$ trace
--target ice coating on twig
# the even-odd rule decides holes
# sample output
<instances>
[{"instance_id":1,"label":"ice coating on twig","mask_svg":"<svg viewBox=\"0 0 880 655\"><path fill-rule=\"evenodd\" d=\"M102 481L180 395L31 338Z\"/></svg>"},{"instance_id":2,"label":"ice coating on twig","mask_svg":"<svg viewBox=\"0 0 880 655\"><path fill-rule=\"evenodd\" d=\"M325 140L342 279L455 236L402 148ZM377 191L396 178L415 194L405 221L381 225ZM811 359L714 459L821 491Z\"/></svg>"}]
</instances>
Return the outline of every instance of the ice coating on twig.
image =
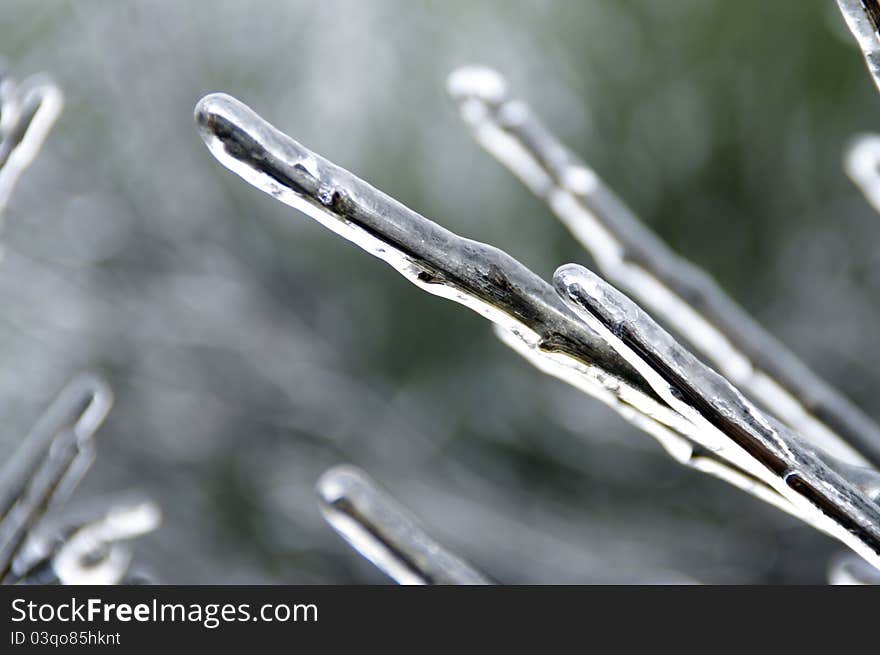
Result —
<instances>
[{"instance_id":1,"label":"ice coating on twig","mask_svg":"<svg viewBox=\"0 0 880 655\"><path fill-rule=\"evenodd\" d=\"M33 162L52 126L60 115L63 105L63 96L61 90L48 78L42 75L32 76L19 85L0 71L0 227L2 227L2 215L15 185L22 173Z\"/></svg>"},{"instance_id":2,"label":"ice coating on twig","mask_svg":"<svg viewBox=\"0 0 880 655\"><path fill-rule=\"evenodd\" d=\"M491 69L471 65L451 73L447 86L478 143L524 182L531 191L546 201L553 212L588 250L605 276L640 302L758 402L830 454L853 464L880 463L880 429L860 410L820 379L737 305L704 272L676 255L640 222L630 209L602 182L598 175L551 134L523 101L509 97L503 77Z\"/></svg>"},{"instance_id":3,"label":"ice coating on twig","mask_svg":"<svg viewBox=\"0 0 880 655\"><path fill-rule=\"evenodd\" d=\"M7 576L18 552L23 546L28 534L51 506L66 499L94 459L93 436L102 423L112 404L112 392L102 380L89 374L75 379L65 387L0 473L0 578L0 582Z\"/></svg>"},{"instance_id":4,"label":"ice coating on twig","mask_svg":"<svg viewBox=\"0 0 880 655\"><path fill-rule=\"evenodd\" d=\"M863 134L855 137L847 149L844 160L844 169L848 176L858 187L874 210L880 214L880 135L872 134Z\"/></svg>"},{"instance_id":5,"label":"ice coating on twig","mask_svg":"<svg viewBox=\"0 0 880 655\"><path fill-rule=\"evenodd\" d=\"M553 280L561 296L580 312L581 316L642 374L659 396L699 427L702 445L773 488L799 510L800 517L815 527L837 538L875 566L880 564L880 508L858 488L825 464L816 452L780 423L765 415L723 378L681 346L630 299L584 267L572 264L560 267Z\"/></svg>"},{"instance_id":6,"label":"ice coating on twig","mask_svg":"<svg viewBox=\"0 0 880 655\"><path fill-rule=\"evenodd\" d=\"M664 402L660 402L640 375L566 307L550 286L507 255L494 248L458 237L405 207L351 174L329 163L276 130L241 103L225 95L215 94L201 100L195 111L203 138L219 161L252 184L303 212L391 265L421 289L462 303L492 320L503 340L542 371L557 377L613 407L626 420L657 439L675 460L723 479L797 516L800 512L761 479L733 466L701 445L699 428Z\"/></svg>"},{"instance_id":7,"label":"ice coating on twig","mask_svg":"<svg viewBox=\"0 0 880 655\"><path fill-rule=\"evenodd\" d=\"M664 427L670 421L659 422L635 407L623 405L617 411L631 423L656 439L666 452L679 463L722 480L761 500L798 518L802 518L800 510L763 481L724 459L687 435L697 434L699 429L676 412L680 428L676 431ZM518 352L537 368L547 374L558 378L585 392L580 376L567 374L570 363L562 362L556 365L543 356L537 356L508 334L496 326L496 335L505 343ZM663 405L665 412L671 411L668 406Z\"/></svg>"},{"instance_id":8,"label":"ice coating on twig","mask_svg":"<svg viewBox=\"0 0 880 655\"><path fill-rule=\"evenodd\" d=\"M803 519L806 512L812 525L839 533L838 524L813 516L816 508L786 486L786 494L780 493L778 479L769 483L765 471L746 456L734 461L718 455L726 438L717 434L706 436L704 427L659 398L656 390L605 339L592 330L558 299L547 294L549 286L509 256L489 246L458 237L431 222L346 171L326 161L272 127L243 104L227 95L213 94L198 103L195 114L203 138L216 159L255 186L302 212L391 265L421 289L459 302L492 320L506 341L543 371L564 379L610 405L626 419L658 439L677 460L721 478Z\"/></svg>"},{"instance_id":9,"label":"ice coating on twig","mask_svg":"<svg viewBox=\"0 0 880 655\"><path fill-rule=\"evenodd\" d=\"M863 53L868 69L875 84L880 90L880 2L876 0L837 0L837 3L850 30Z\"/></svg>"},{"instance_id":10,"label":"ice coating on twig","mask_svg":"<svg viewBox=\"0 0 880 655\"><path fill-rule=\"evenodd\" d=\"M565 305L550 285L507 254L491 246L457 236L420 215L345 170L331 164L273 127L242 103L226 94L212 94L199 101L194 114L202 137L214 156L225 166L256 187L308 215L332 231L384 261L418 287L430 293L460 303L494 322L530 361L540 361L542 367L607 404L631 422L653 434L663 434L669 443L695 428L657 399L641 377Z\"/></svg>"},{"instance_id":11,"label":"ice coating on twig","mask_svg":"<svg viewBox=\"0 0 880 655\"><path fill-rule=\"evenodd\" d=\"M361 470L347 465L333 468L324 473L317 484L321 510L329 524L358 552L399 584L416 585L437 584L478 585L493 584L488 578L463 560L440 545L427 534L413 515L383 490Z\"/></svg>"}]
</instances>

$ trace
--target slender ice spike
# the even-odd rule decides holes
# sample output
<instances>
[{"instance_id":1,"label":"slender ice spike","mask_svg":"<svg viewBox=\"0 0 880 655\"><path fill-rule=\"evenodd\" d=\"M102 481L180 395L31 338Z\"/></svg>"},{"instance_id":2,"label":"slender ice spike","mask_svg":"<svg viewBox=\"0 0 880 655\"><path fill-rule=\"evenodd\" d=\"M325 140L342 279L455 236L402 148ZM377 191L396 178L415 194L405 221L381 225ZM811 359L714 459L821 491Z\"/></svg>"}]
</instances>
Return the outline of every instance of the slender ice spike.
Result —
<instances>
[{"instance_id":1,"label":"slender ice spike","mask_svg":"<svg viewBox=\"0 0 880 655\"><path fill-rule=\"evenodd\" d=\"M337 466L324 473L317 484L321 511L328 522L353 548L399 584L412 585L480 585L493 584L488 578L439 544L426 534L415 517L382 489L362 471L352 466Z\"/></svg>"},{"instance_id":2,"label":"slender ice spike","mask_svg":"<svg viewBox=\"0 0 880 655\"><path fill-rule=\"evenodd\" d=\"M44 557L32 563L19 575L13 575L15 584L109 585L120 584L127 574L131 558L131 551L126 542L155 530L161 522L161 512L155 504L149 501L139 502L113 506L96 517L67 530L65 534Z\"/></svg>"},{"instance_id":3,"label":"slender ice spike","mask_svg":"<svg viewBox=\"0 0 880 655\"><path fill-rule=\"evenodd\" d=\"M677 333L751 397L833 456L857 464L880 464L880 428L861 411L819 378L735 304L706 273L676 255L640 222L630 209L601 181L597 174L568 150L544 126L523 101L510 98L502 75L485 67L466 67L453 72L448 79L448 92L459 104L462 116L479 144L522 180L533 193L545 200L553 212L588 250L605 276L644 305L649 312Z\"/></svg>"},{"instance_id":4,"label":"slender ice spike","mask_svg":"<svg viewBox=\"0 0 880 655\"><path fill-rule=\"evenodd\" d=\"M662 399L701 429L701 445L772 487L798 509L803 520L838 539L875 566L880 565L880 508L858 488L826 465L814 450L778 422L766 416L724 379L681 346L630 299L584 267L572 264L561 267L553 278L558 292L600 335L638 370Z\"/></svg>"},{"instance_id":5,"label":"slender ice spike","mask_svg":"<svg viewBox=\"0 0 880 655\"><path fill-rule=\"evenodd\" d=\"M850 30L862 51L870 73L876 85L880 90L880 2L876 0L837 0L838 5Z\"/></svg>"},{"instance_id":6,"label":"slender ice spike","mask_svg":"<svg viewBox=\"0 0 880 655\"><path fill-rule=\"evenodd\" d=\"M880 135L872 134L862 134L854 138L847 150L844 160L844 168L848 176L860 189L866 199L876 212L880 213Z\"/></svg>"},{"instance_id":7,"label":"slender ice spike","mask_svg":"<svg viewBox=\"0 0 880 655\"><path fill-rule=\"evenodd\" d=\"M94 434L103 421L112 404L112 392L103 381L91 375L84 375L75 379L65 387L0 473L0 578L0 582L9 574L13 561L24 544L28 534L51 506L65 499L77 484L94 459Z\"/></svg>"},{"instance_id":8,"label":"slender ice spike","mask_svg":"<svg viewBox=\"0 0 880 655\"><path fill-rule=\"evenodd\" d=\"M224 165L251 184L303 213L392 266L412 283L431 294L456 301L496 323L531 361L541 361L541 367L610 405L627 420L655 435L662 432L670 444L678 435L687 437L693 426L657 399L642 378L564 304L549 284L507 254L491 246L457 236L420 215L350 173L316 155L269 124L242 103L226 94L211 94L196 105L195 118L202 137L213 155Z\"/></svg>"},{"instance_id":9,"label":"slender ice spike","mask_svg":"<svg viewBox=\"0 0 880 655\"><path fill-rule=\"evenodd\" d=\"M34 160L50 130L60 114L63 106L63 95L59 88L45 76L32 76L16 88L10 77L0 77L0 218L9 200L12 191L21 174Z\"/></svg>"}]
</instances>

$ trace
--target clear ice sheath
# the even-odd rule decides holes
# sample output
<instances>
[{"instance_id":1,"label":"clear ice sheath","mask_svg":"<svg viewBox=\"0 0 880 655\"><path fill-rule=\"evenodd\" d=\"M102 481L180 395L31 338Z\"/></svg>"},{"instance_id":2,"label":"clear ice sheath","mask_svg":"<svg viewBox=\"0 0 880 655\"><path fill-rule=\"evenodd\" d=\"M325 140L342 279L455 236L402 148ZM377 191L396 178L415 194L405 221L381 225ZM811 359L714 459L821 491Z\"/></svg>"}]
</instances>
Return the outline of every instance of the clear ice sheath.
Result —
<instances>
[{"instance_id":1,"label":"clear ice sheath","mask_svg":"<svg viewBox=\"0 0 880 655\"><path fill-rule=\"evenodd\" d=\"M357 551L399 584L434 585L480 585L493 584L488 578L431 538L410 512L384 491L362 471L352 466L338 466L326 472L318 482L317 487L321 510L329 524Z\"/></svg>"},{"instance_id":2,"label":"clear ice sheath","mask_svg":"<svg viewBox=\"0 0 880 655\"><path fill-rule=\"evenodd\" d=\"M802 517L817 528L839 539L880 569L880 507L860 489L830 468L810 446L786 427L765 415L722 377L681 346L646 313L622 293L582 266L566 265L559 269L554 278L557 290L625 357L640 370L658 394L696 424L704 426L705 445L741 468L764 480L803 511ZM710 439L714 428L718 435Z\"/></svg>"},{"instance_id":3,"label":"clear ice sheath","mask_svg":"<svg viewBox=\"0 0 880 655\"><path fill-rule=\"evenodd\" d=\"M541 199L590 252L604 276L633 297L761 405L833 456L851 463L880 465L880 429L868 416L811 371L780 342L764 330L703 271L677 255L655 236L585 163L576 157L546 128L523 101L510 97L504 77L490 68L471 66L457 70L449 76L448 91L459 104L463 120L470 126L477 142L525 183Z\"/></svg>"},{"instance_id":4,"label":"clear ice sheath","mask_svg":"<svg viewBox=\"0 0 880 655\"><path fill-rule=\"evenodd\" d=\"M655 437L678 461L723 479L825 531L835 533L865 557L877 557L860 537L841 535L838 523L817 519L814 506L770 474L752 458L721 456L724 438L713 426L695 422L665 401L639 371L556 294L552 287L499 249L459 237L419 215L347 171L328 162L271 126L244 104L224 94L213 94L200 100L194 114L204 142L222 164L259 189L301 211L334 232L391 265L413 283L431 293L457 301L492 320L508 343L542 370L566 380L610 405L630 422Z\"/></svg>"}]
</instances>

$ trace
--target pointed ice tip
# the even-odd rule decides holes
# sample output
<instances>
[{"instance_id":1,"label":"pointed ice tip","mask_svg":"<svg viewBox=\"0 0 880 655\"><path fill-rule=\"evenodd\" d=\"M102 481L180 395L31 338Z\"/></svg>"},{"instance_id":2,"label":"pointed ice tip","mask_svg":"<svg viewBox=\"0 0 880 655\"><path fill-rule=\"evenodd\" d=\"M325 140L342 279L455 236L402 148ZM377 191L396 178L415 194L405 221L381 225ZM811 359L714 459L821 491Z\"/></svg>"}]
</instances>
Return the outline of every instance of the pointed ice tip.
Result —
<instances>
[{"instance_id":1,"label":"pointed ice tip","mask_svg":"<svg viewBox=\"0 0 880 655\"><path fill-rule=\"evenodd\" d=\"M459 101L474 98L493 104L499 104L507 98L507 86L506 81L500 73L489 67L478 65L467 65L454 70L447 78L447 91L452 98Z\"/></svg>"}]
</instances>

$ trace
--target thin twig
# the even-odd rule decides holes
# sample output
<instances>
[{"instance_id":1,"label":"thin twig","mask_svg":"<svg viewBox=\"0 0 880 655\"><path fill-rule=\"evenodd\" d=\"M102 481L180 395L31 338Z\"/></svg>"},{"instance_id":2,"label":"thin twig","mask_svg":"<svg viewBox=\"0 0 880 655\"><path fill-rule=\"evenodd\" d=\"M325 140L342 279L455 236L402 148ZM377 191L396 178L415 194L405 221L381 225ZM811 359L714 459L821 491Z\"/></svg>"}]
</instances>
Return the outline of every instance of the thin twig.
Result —
<instances>
[{"instance_id":1,"label":"thin twig","mask_svg":"<svg viewBox=\"0 0 880 655\"><path fill-rule=\"evenodd\" d=\"M854 464L872 463L880 467L880 428L858 408L819 378L725 294L706 273L676 255L638 220L628 207L582 162L545 128L524 102L510 98L504 78L492 69L468 66L451 74L448 85L477 141L540 197L592 255L602 273L646 307L755 400L831 455Z\"/></svg>"},{"instance_id":2,"label":"thin twig","mask_svg":"<svg viewBox=\"0 0 880 655\"><path fill-rule=\"evenodd\" d=\"M413 515L383 490L361 470L351 466L337 466L324 473L317 484L320 507L328 523L358 552L399 584L427 585L431 584L480 585L493 584L488 578L456 555L439 544L427 534Z\"/></svg>"}]
</instances>

